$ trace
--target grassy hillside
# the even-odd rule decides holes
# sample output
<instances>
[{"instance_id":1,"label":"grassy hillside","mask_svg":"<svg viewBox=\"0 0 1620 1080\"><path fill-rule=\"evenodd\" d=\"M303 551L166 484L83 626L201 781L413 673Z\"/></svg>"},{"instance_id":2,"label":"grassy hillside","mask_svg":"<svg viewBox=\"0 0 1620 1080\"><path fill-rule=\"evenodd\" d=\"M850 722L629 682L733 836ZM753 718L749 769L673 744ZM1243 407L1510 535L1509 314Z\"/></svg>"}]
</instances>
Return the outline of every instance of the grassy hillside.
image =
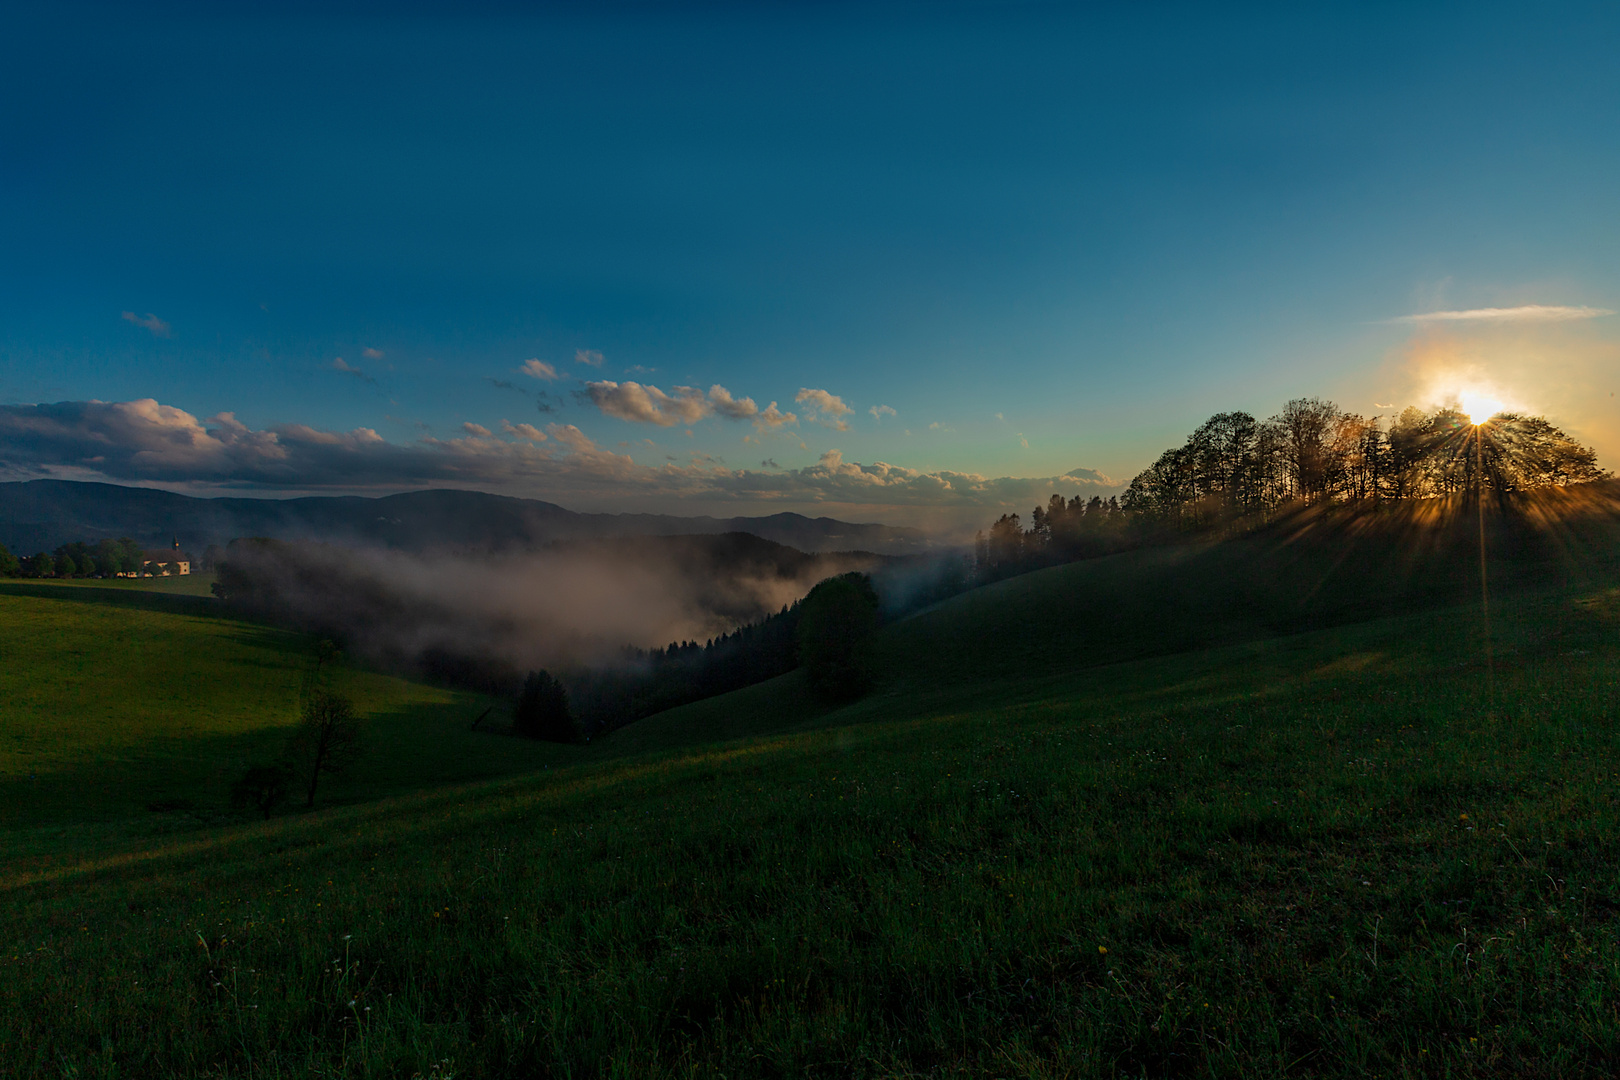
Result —
<instances>
[{"instance_id":1,"label":"grassy hillside","mask_svg":"<svg viewBox=\"0 0 1620 1080\"><path fill-rule=\"evenodd\" d=\"M876 696L830 714L805 704L792 676L636 724L546 771L143 843L67 865L13 869L0 918L0 1061L12 1074L305 1076L714 1075L1150 1075L1607 1076L1620 1052L1620 814L1615 716L1620 587L1595 526L1533 551L1505 549L1489 654L1455 554L1435 549L1455 586L1383 591L1374 544L1360 569L1295 535L1055 569L966 595L883 632L891 679Z\"/></svg>"},{"instance_id":2,"label":"grassy hillside","mask_svg":"<svg viewBox=\"0 0 1620 1080\"><path fill-rule=\"evenodd\" d=\"M0 583L0 832L0 859L60 862L146 834L160 834L237 820L226 808L228 785L249 765L276 759L298 714L298 689L310 663L312 643L302 635L217 617L215 602L186 594L187 577L146 582L148 588L61 583ZM467 730L473 718L492 703L477 696L429 687L370 672L348 669L339 676L340 688L369 720L368 751L352 772L330 780L322 801L349 802L443 782L498 775L542 766L555 755L546 748Z\"/></svg>"}]
</instances>

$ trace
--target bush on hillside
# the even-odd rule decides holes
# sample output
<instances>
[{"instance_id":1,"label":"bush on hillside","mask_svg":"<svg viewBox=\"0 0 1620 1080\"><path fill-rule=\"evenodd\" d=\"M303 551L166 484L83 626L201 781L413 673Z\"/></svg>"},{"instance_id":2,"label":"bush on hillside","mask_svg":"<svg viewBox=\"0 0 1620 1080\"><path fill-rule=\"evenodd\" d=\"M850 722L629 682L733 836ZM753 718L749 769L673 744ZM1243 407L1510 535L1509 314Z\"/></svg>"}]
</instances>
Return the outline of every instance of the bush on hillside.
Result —
<instances>
[{"instance_id":1,"label":"bush on hillside","mask_svg":"<svg viewBox=\"0 0 1620 1080\"><path fill-rule=\"evenodd\" d=\"M847 701L859 697L870 688L873 676L868 644L879 624L879 600L868 575L856 571L818 583L801 604L797 633L800 661L814 694L828 701Z\"/></svg>"}]
</instances>

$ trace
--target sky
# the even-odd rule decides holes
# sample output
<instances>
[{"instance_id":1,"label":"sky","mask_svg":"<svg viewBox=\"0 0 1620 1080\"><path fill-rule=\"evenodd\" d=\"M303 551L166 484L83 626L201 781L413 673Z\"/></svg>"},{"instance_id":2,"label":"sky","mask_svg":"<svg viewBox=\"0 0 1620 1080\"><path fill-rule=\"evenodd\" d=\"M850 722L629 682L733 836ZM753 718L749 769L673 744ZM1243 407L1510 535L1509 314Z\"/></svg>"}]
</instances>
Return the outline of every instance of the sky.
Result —
<instances>
[{"instance_id":1,"label":"sky","mask_svg":"<svg viewBox=\"0 0 1620 1080\"><path fill-rule=\"evenodd\" d=\"M1620 11L1610 5L733 4L333 5L9 5L0 16L0 479L101 479L206 494L374 493L446 485L545 499L576 509L741 514L787 511L956 529L1063 494L1113 493L1215 411L1274 415L1289 398L1319 395L1366 416L1480 393L1550 419L1620 464L1620 211Z\"/></svg>"}]
</instances>

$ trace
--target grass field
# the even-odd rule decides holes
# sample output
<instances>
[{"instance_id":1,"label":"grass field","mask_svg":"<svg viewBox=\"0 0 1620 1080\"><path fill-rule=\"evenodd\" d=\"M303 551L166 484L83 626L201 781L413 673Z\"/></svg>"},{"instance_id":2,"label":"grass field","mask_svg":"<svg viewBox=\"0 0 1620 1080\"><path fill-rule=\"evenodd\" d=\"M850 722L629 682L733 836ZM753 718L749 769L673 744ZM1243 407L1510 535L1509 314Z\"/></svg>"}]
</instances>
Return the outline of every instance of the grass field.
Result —
<instances>
[{"instance_id":1,"label":"grass field","mask_svg":"<svg viewBox=\"0 0 1620 1080\"><path fill-rule=\"evenodd\" d=\"M166 835L240 820L226 805L228 786L247 766L276 759L298 717L299 687L311 662L312 642L299 634L221 618L213 600L199 597L186 577L114 583L0 583L0 857L10 869L69 861L148 835ZM338 682L369 721L368 751L353 770L324 782L322 802L347 803L446 782L495 776L542 767L557 755L550 748L468 730L472 720L493 703L479 696L430 687L367 671L344 670Z\"/></svg>"},{"instance_id":2,"label":"grass field","mask_svg":"<svg viewBox=\"0 0 1620 1080\"><path fill-rule=\"evenodd\" d=\"M47 862L11 861L0 935L0 1063L13 1076L434 1076L1609 1076L1620 1057L1620 763L1615 715L1620 593L1601 530L1560 547L1562 562L1505 564L1488 652L1477 604L1442 588L1390 593L1374 550L1363 565L1242 544L1125 556L1032 574L963 596L882 633L888 680L875 695L831 714L806 703L794 675L635 724L588 748L559 748L541 772L448 787L423 774L391 795L260 823L184 831ZM275 653L216 620L197 632L269 662Z\"/></svg>"}]
</instances>

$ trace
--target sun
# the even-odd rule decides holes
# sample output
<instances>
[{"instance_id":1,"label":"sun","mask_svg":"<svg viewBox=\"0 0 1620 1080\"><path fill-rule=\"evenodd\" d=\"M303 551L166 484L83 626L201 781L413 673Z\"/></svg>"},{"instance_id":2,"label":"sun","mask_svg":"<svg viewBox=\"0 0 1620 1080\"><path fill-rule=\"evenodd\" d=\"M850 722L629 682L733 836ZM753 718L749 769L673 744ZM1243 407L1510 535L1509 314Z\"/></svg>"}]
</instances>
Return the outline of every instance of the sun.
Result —
<instances>
[{"instance_id":1,"label":"sun","mask_svg":"<svg viewBox=\"0 0 1620 1080\"><path fill-rule=\"evenodd\" d=\"M1459 395L1460 407L1471 423L1477 426L1504 410L1504 402L1478 391L1464 391Z\"/></svg>"}]
</instances>

